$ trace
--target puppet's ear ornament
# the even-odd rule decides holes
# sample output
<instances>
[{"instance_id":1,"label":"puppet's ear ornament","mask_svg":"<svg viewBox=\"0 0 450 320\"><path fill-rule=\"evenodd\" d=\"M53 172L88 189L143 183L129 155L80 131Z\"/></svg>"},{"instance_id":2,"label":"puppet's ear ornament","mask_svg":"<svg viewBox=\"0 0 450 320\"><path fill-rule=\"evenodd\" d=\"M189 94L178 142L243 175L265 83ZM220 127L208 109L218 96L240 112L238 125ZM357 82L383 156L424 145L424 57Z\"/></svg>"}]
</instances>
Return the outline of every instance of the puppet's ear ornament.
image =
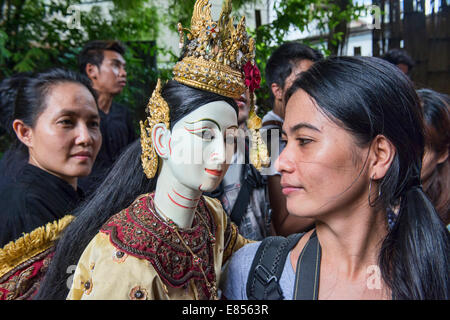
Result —
<instances>
[{"instance_id":1,"label":"puppet's ear ornament","mask_svg":"<svg viewBox=\"0 0 450 320\"><path fill-rule=\"evenodd\" d=\"M169 107L167 103L161 95L161 80L158 78L157 84L147 105L146 111L148 116L145 122L140 121L141 137L141 149L142 147L141 159L144 172L149 179L154 177L158 169L158 162L159 164L158 156L155 149L152 138L152 130L154 126L159 123L164 123L168 129L170 121L169 112Z\"/></svg>"}]
</instances>

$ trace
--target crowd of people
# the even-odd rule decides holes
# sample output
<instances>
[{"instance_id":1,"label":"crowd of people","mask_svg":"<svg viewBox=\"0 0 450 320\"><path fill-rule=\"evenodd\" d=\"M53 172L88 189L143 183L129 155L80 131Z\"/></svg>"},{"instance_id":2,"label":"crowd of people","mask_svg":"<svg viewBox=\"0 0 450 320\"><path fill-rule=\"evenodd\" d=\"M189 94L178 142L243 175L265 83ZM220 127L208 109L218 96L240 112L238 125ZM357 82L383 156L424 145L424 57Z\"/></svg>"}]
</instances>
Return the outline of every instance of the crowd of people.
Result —
<instances>
[{"instance_id":1,"label":"crowd of people","mask_svg":"<svg viewBox=\"0 0 450 320\"><path fill-rule=\"evenodd\" d=\"M0 300L27 299L260 299L450 299L450 230L450 96L425 88L416 88L409 75L415 63L404 51L395 49L382 57L324 57L321 52L297 41L283 43L268 57L265 72L272 108L261 120L255 110L254 81L239 70L256 67L252 39L246 34L243 20L236 26L226 23L225 13L217 32L232 31L206 40L212 51L202 44L203 39L193 27L171 80L157 84L147 106L148 117L140 122L140 137L136 133L130 109L113 101L126 85L125 47L118 41L89 41L78 56L79 72L58 68L36 73L20 73L0 82L1 126L3 132L14 140L0 161ZM253 162L255 149L262 158L265 145L270 159L265 169ZM225 41L242 51L239 58L225 50ZM380 270L373 283L369 283L367 269ZM241 32L241 38L224 38ZM191 160L200 153L202 161Z\"/></svg>"}]
</instances>

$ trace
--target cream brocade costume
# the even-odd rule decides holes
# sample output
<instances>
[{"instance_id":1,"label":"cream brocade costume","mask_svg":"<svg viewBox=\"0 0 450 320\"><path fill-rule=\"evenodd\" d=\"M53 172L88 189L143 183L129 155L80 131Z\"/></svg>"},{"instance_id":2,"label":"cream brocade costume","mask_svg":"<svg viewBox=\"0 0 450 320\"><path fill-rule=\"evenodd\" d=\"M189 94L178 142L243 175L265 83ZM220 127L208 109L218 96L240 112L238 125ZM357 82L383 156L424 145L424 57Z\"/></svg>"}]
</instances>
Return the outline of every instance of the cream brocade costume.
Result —
<instances>
[{"instance_id":1,"label":"cream brocade costume","mask_svg":"<svg viewBox=\"0 0 450 320\"><path fill-rule=\"evenodd\" d=\"M238 234L237 228L229 219L218 200L202 196L198 209L192 228L179 230L185 242L199 259L197 261L184 246L168 224L154 213L152 194L139 196L131 206L115 215L108 220L86 248L77 265L68 299L121 299L145 300L185 299L194 300L211 298L210 293L198 264L201 263L209 283L218 283L222 266L233 252L250 242Z\"/></svg>"}]
</instances>

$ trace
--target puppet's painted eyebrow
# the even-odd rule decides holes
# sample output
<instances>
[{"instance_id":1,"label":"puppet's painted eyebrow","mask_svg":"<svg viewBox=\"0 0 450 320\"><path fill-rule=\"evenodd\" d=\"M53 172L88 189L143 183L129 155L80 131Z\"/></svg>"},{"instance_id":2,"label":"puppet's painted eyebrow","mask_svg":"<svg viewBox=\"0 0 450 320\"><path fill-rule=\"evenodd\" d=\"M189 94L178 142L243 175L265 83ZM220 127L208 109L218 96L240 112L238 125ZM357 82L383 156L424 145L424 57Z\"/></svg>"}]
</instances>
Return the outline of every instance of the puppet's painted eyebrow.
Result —
<instances>
[{"instance_id":1,"label":"puppet's painted eyebrow","mask_svg":"<svg viewBox=\"0 0 450 320\"><path fill-rule=\"evenodd\" d=\"M220 126L215 120L207 118L203 118L201 119L190 122L186 121L187 124L194 124L198 122L205 121L209 121L215 124L220 131Z\"/></svg>"}]
</instances>

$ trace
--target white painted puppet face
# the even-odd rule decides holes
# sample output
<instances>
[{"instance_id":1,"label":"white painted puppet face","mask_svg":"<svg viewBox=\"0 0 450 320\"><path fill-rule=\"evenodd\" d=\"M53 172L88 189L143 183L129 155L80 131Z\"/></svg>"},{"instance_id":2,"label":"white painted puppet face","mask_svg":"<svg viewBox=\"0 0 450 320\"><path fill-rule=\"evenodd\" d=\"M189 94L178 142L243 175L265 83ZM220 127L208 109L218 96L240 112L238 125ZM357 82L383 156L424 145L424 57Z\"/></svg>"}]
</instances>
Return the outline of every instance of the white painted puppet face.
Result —
<instances>
[{"instance_id":1,"label":"white painted puppet face","mask_svg":"<svg viewBox=\"0 0 450 320\"><path fill-rule=\"evenodd\" d=\"M189 189L210 192L217 188L226 173L234 151L234 140L237 130L237 117L236 112L231 105L223 101L216 101L201 106L178 121L170 132L164 125L155 126L153 130L153 139L160 140L154 145L161 146L164 150L156 150L170 170L174 178ZM165 135L158 134L158 127L166 130Z\"/></svg>"}]
</instances>

